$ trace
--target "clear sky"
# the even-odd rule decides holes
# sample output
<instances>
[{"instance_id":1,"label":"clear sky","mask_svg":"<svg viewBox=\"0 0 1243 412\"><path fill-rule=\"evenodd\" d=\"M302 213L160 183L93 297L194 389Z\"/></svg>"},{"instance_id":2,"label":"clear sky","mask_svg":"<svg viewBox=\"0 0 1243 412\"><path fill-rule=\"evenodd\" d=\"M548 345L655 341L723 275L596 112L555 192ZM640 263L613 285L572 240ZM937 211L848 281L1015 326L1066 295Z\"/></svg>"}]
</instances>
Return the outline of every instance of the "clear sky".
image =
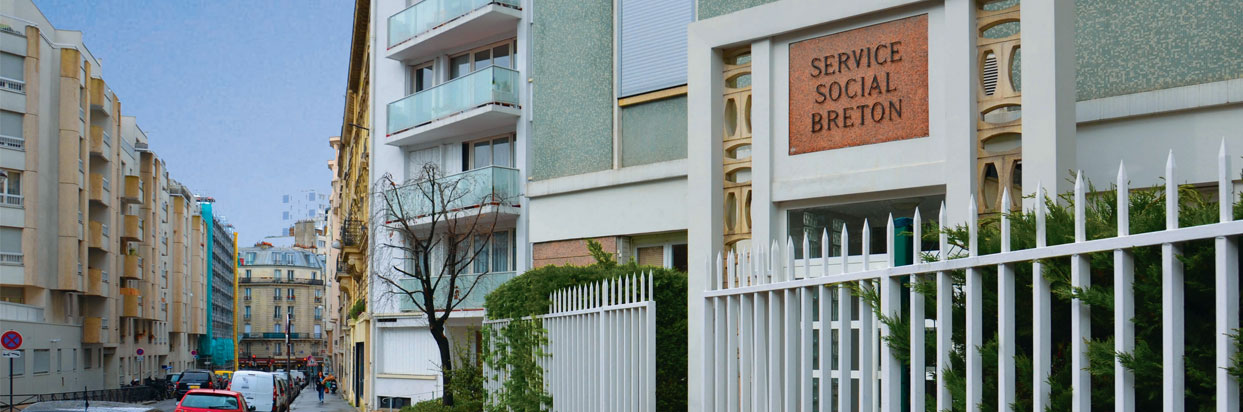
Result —
<instances>
[{"instance_id":1,"label":"clear sky","mask_svg":"<svg viewBox=\"0 0 1243 412\"><path fill-rule=\"evenodd\" d=\"M244 246L280 230L281 195L312 188L326 194L330 189L331 173L326 166L333 153L327 138L340 133L348 66L353 7L351 0L315 1L228 0L214 1L118 1L34 0L56 29L82 31L87 48L102 61L102 75L121 101L123 115L134 116L149 137L151 149L166 160L171 177L189 186L194 193L217 198L216 210L234 224Z\"/></svg>"}]
</instances>

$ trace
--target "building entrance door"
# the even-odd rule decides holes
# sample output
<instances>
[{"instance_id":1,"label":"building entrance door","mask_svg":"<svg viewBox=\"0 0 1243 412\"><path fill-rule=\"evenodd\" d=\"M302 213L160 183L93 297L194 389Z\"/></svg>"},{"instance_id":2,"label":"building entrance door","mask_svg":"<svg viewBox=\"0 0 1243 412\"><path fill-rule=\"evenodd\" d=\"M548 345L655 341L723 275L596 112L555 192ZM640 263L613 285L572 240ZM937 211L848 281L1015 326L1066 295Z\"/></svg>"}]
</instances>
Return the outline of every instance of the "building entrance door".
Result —
<instances>
[{"instance_id":1,"label":"building entrance door","mask_svg":"<svg viewBox=\"0 0 1243 412\"><path fill-rule=\"evenodd\" d=\"M364 343L360 342L355 344L355 352L354 357L355 361L354 368L355 369L354 376L354 399L354 403L356 406L361 405L360 401L362 396L364 377Z\"/></svg>"}]
</instances>

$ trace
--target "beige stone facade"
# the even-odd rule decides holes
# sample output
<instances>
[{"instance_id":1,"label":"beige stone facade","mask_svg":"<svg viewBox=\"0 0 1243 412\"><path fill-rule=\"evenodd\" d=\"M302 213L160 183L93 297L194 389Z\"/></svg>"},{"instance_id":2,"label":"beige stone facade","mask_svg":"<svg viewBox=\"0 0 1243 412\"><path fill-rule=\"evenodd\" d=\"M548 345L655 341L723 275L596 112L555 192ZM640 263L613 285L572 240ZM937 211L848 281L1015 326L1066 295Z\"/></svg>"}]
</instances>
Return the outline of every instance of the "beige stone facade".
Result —
<instances>
[{"instance_id":1,"label":"beige stone facade","mask_svg":"<svg viewBox=\"0 0 1243 412\"><path fill-rule=\"evenodd\" d=\"M99 59L82 43L82 33L55 29L30 0L15 0L0 18L0 55L8 63L20 61L21 72L0 75L0 112L6 125L0 133L0 167L6 173L0 203L0 323L30 336L24 346L24 372L13 379L15 394L53 393L117 387L136 378L159 377L194 366L192 350L205 330L204 227L189 189L171 180L160 157L147 149L148 140L133 117L122 116L120 99L107 85ZM7 374L0 381L7 389Z\"/></svg>"},{"instance_id":2,"label":"beige stone facade","mask_svg":"<svg viewBox=\"0 0 1243 412\"><path fill-rule=\"evenodd\" d=\"M242 248L239 252L239 312L240 332L239 357L242 368L281 369L291 357L295 368L305 366L308 355L321 360L329 354L324 331L329 307L326 299L325 274L319 255L312 250L296 248L280 248L264 245L256 247ZM285 346L286 318L292 314L288 329L292 351Z\"/></svg>"}]
</instances>

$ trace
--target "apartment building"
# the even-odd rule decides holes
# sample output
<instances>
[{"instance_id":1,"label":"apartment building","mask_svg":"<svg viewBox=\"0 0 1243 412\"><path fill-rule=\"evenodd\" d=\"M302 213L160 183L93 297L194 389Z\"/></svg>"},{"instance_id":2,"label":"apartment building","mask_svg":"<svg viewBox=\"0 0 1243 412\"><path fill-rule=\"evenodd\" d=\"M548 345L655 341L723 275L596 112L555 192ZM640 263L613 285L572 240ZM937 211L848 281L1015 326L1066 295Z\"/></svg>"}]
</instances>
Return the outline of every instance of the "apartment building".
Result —
<instances>
[{"instance_id":1,"label":"apartment building","mask_svg":"<svg viewBox=\"0 0 1243 412\"><path fill-rule=\"evenodd\" d=\"M349 64L341 133L328 140L336 153L336 158L328 163L334 172L330 210L330 226L332 251L327 262L337 282L339 292L337 314L340 324L336 371L342 396L355 407L365 411L372 403L366 395L371 368L371 318L366 299L370 296L369 273L370 267L367 223L371 213L370 204L372 136L371 99L371 1L355 1Z\"/></svg>"},{"instance_id":2,"label":"apartment building","mask_svg":"<svg viewBox=\"0 0 1243 412\"><path fill-rule=\"evenodd\" d=\"M82 42L82 32L56 29L30 0L17 0L0 12L0 136L0 168L4 169L3 200L0 204L0 322L26 336L22 357L14 364L14 393L21 394L49 393L118 387L136 378L156 377L192 366L192 351L206 327L188 311L176 312L175 307L203 307L202 277L190 269L206 266L199 247L204 230L196 207L176 202L170 216L169 199L188 196L189 190L169 179L163 161L147 149L148 140L134 117L122 116L120 99L105 82L101 63ZM169 236L177 240L169 247Z\"/></svg>"},{"instance_id":3,"label":"apartment building","mask_svg":"<svg viewBox=\"0 0 1243 412\"><path fill-rule=\"evenodd\" d=\"M239 306L241 327L239 346L239 357L242 368L257 368L265 370L285 369L291 359L295 368L305 368L309 355L321 360L327 353L324 339L325 297L324 267L319 256L310 250L295 248L281 248L262 243L254 247L240 248L239 253L239 291L241 298Z\"/></svg>"},{"instance_id":4,"label":"apartment building","mask_svg":"<svg viewBox=\"0 0 1243 412\"><path fill-rule=\"evenodd\" d=\"M483 299L493 288L528 268L527 231L527 202L521 192L527 177L527 147L530 113L528 83L524 81L527 68L529 13L518 0L430 2L386 0L373 2L369 26L372 38L378 42L367 59L374 78L366 95L378 110L371 111L370 185L373 192L390 178L397 183L397 194L412 199L430 187L424 175L427 165L435 166L440 187L454 187L463 195L448 207L458 212L442 215L449 220L478 214L488 229L472 228L487 245L471 245L489 251L468 267L465 280L480 276L479 284L456 310L447 328L450 341L470 351L478 351ZM372 278L367 303L373 336L368 341L374 356L365 386L375 389L366 395L368 406L397 408L432 396L440 390L439 356L424 316L410 300L393 296L393 289ZM390 271L380 275L401 276L387 268L411 258L395 250L384 250L372 241L371 268ZM431 219L423 217L445 210L412 200L406 214L417 228L427 228ZM369 215L378 216L386 206L372 202Z\"/></svg>"},{"instance_id":5,"label":"apartment building","mask_svg":"<svg viewBox=\"0 0 1243 412\"><path fill-rule=\"evenodd\" d=\"M234 367L234 318L235 234L231 225L224 221L223 216L216 214L214 206L215 200L209 197L198 197L196 200L203 219L207 238L206 260L209 266L206 276L207 304L206 323L210 328L210 335L200 340L197 363L205 368Z\"/></svg>"}]
</instances>

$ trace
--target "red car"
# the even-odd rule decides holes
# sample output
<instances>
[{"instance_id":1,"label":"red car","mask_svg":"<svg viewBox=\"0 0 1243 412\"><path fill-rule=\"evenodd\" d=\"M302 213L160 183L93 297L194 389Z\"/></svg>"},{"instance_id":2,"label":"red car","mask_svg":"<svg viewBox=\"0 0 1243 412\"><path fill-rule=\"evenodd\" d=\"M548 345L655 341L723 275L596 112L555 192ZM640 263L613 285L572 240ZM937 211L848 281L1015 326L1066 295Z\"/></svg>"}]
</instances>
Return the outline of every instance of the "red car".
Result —
<instances>
[{"instance_id":1,"label":"red car","mask_svg":"<svg viewBox=\"0 0 1243 412\"><path fill-rule=\"evenodd\" d=\"M254 412L256 408L247 405L242 395L234 391L213 389L193 389L186 393L177 405L176 412Z\"/></svg>"}]
</instances>

